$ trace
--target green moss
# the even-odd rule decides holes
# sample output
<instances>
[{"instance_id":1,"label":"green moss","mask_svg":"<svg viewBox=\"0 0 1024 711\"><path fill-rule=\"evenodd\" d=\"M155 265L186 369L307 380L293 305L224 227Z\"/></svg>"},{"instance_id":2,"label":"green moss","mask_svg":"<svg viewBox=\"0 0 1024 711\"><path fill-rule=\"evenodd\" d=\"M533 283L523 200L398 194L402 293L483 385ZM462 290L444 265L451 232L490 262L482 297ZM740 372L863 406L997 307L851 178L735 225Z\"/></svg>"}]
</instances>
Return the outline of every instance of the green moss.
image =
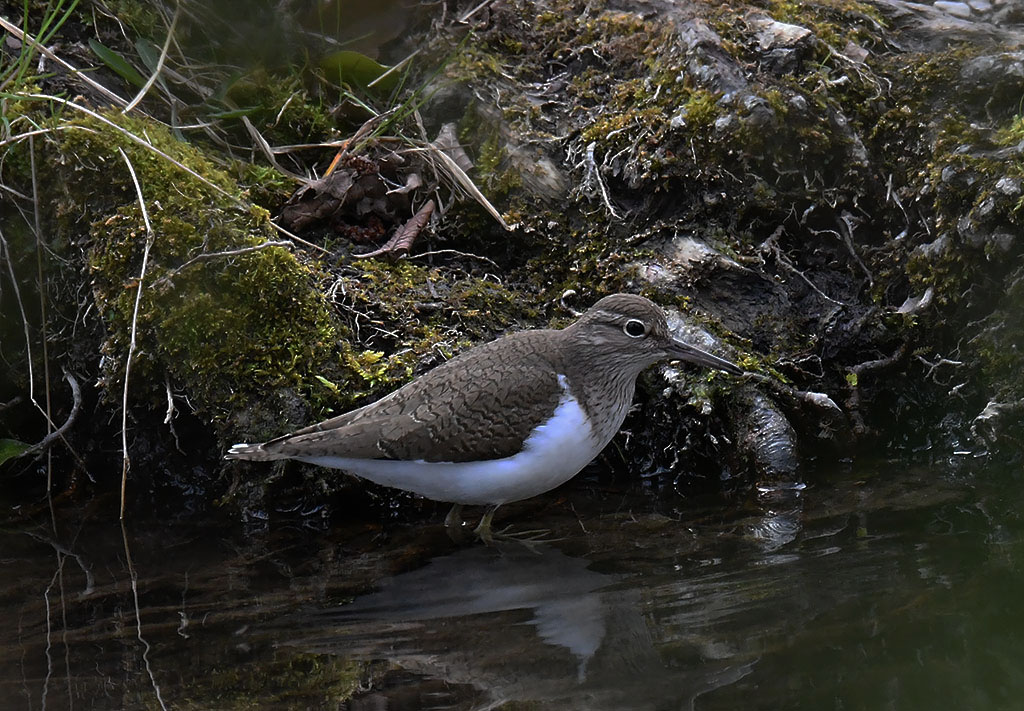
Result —
<instances>
[{"instance_id":1,"label":"green moss","mask_svg":"<svg viewBox=\"0 0 1024 711\"><path fill-rule=\"evenodd\" d=\"M330 116L330 107L326 106L306 89L301 79L293 74L279 76L262 69L258 69L236 80L226 91L226 98L240 110L246 110L249 119L271 145L281 145L316 142L326 140L334 134L336 121Z\"/></svg>"},{"instance_id":2,"label":"green moss","mask_svg":"<svg viewBox=\"0 0 1024 711\"><path fill-rule=\"evenodd\" d=\"M1014 146L1024 141L1024 115L1019 115L1014 117L1008 125L1000 128L995 137L995 142L1000 145L1009 146Z\"/></svg>"},{"instance_id":3,"label":"green moss","mask_svg":"<svg viewBox=\"0 0 1024 711\"><path fill-rule=\"evenodd\" d=\"M165 372L188 393L192 405L213 421L222 425L230 413L270 389L287 388L315 401L322 390L309 384L314 374L325 374L341 382L360 376L343 371L334 352L341 333L316 286L322 276L313 265L302 263L287 249L271 247L239 255L219 257L185 265L196 256L254 246L277 239L266 211L231 199L239 191L231 177L191 146L180 142L159 126L111 113L108 118L136 136L140 136L226 193L221 194L107 124L90 118L65 126L55 159L70 169L58 179L64 196L59 209L65 219L85 213L86 204L95 216L85 245L95 301L106 329L105 385L118 393L129 345L137 287L147 235L127 166L118 151L122 150L136 171L154 233L137 320L138 348L133 364L132 395L138 400L160 401Z\"/></svg>"},{"instance_id":4,"label":"green moss","mask_svg":"<svg viewBox=\"0 0 1024 711\"><path fill-rule=\"evenodd\" d=\"M768 11L774 19L788 23L807 27L822 41L841 51L848 42L872 46L879 42L880 31L888 25L885 18L877 8L869 3L856 0L836 0L813 2L798 2L794 0L768 0Z\"/></svg>"},{"instance_id":5,"label":"green moss","mask_svg":"<svg viewBox=\"0 0 1024 711\"><path fill-rule=\"evenodd\" d=\"M360 682L364 675L365 664L336 655L320 654L296 654L286 648L276 652L273 659L256 663L219 664L197 677L196 682L178 690L176 707L184 709L204 709L215 708L227 711L245 711L265 708L269 705L279 705L283 707L326 708L344 704L358 691Z\"/></svg>"}]
</instances>

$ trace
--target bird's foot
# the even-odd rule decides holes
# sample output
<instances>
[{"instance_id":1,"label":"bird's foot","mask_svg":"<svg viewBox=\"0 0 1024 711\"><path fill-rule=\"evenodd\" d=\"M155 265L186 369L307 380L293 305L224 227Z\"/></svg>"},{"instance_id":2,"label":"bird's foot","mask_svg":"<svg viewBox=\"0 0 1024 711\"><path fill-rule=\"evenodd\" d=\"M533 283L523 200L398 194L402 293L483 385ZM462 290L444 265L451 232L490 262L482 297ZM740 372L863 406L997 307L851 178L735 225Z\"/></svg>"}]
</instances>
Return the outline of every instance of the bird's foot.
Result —
<instances>
[{"instance_id":1,"label":"bird's foot","mask_svg":"<svg viewBox=\"0 0 1024 711\"><path fill-rule=\"evenodd\" d=\"M550 529L534 529L522 531L512 531L512 527L508 526L500 531L493 534L493 537L498 540L502 540L515 541L526 544L537 543L551 543L566 540L564 537L560 538L551 538L552 532Z\"/></svg>"},{"instance_id":2,"label":"bird's foot","mask_svg":"<svg viewBox=\"0 0 1024 711\"><path fill-rule=\"evenodd\" d=\"M485 544L489 546L493 544L494 538L492 528L492 522L497 506L494 506L487 509L473 533Z\"/></svg>"},{"instance_id":3,"label":"bird's foot","mask_svg":"<svg viewBox=\"0 0 1024 711\"><path fill-rule=\"evenodd\" d=\"M519 543L531 548L537 544L555 542L562 539L547 538L551 532L546 529L535 529L523 531L513 532L510 525L496 532L492 528L493 516L498 506L487 509L473 533L486 545L491 546L497 541L509 541Z\"/></svg>"}]
</instances>

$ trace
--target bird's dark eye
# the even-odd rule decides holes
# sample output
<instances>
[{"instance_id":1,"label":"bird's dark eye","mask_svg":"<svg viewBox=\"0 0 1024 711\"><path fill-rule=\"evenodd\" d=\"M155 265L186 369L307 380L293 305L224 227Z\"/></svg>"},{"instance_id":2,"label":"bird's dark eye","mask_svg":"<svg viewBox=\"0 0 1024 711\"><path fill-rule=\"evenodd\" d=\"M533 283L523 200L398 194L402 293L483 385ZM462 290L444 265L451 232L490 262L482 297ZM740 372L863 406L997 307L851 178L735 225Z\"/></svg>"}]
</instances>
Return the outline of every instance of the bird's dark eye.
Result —
<instances>
[{"instance_id":1,"label":"bird's dark eye","mask_svg":"<svg viewBox=\"0 0 1024 711\"><path fill-rule=\"evenodd\" d=\"M647 334L647 327L642 321L635 319L630 319L625 324L623 328L625 334L633 338L641 338Z\"/></svg>"}]
</instances>

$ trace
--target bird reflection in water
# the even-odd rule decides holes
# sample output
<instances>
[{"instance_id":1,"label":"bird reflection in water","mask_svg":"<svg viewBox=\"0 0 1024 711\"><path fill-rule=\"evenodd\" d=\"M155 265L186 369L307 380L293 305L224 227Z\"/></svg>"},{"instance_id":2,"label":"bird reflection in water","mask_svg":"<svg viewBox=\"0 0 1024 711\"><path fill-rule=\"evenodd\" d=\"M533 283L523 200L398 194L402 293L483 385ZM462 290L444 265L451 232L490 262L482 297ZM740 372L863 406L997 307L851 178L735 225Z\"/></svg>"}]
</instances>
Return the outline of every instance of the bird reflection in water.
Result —
<instances>
[{"instance_id":1,"label":"bird reflection in water","mask_svg":"<svg viewBox=\"0 0 1024 711\"><path fill-rule=\"evenodd\" d=\"M587 559L567 556L553 547L506 543L493 548L473 547L434 559L421 568L383 580L378 590L339 608L301 613L284 622L299 634L285 643L318 653L336 654L365 661L380 660L425 679L473 688L474 703L456 699L447 704L434 695L431 708L489 708L512 701L540 702L564 709L634 709L691 708L700 695L748 675L753 664L703 662L695 669L668 668L659 654L643 614L641 589L617 576L591 571ZM388 691L370 691L353 698L351 708L394 708L405 705L379 698Z\"/></svg>"}]
</instances>

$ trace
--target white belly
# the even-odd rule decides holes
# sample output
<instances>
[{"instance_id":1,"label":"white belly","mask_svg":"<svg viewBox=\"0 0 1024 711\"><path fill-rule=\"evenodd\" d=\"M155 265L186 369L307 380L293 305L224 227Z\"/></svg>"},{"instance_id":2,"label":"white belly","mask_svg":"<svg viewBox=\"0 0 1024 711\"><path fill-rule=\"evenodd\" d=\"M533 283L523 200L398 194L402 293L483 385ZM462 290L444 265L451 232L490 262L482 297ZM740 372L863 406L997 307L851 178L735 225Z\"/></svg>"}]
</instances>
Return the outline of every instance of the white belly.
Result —
<instances>
[{"instance_id":1,"label":"white belly","mask_svg":"<svg viewBox=\"0 0 1024 711\"><path fill-rule=\"evenodd\" d=\"M564 394L551 419L536 428L528 438L522 451L510 457L476 462L438 462L359 459L333 456L304 457L296 459L312 464L340 469L382 485L410 491L433 500L472 505L495 505L526 499L553 489L571 478L590 462L607 443L596 439L578 402L570 395L563 376L559 375Z\"/></svg>"}]
</instances>

